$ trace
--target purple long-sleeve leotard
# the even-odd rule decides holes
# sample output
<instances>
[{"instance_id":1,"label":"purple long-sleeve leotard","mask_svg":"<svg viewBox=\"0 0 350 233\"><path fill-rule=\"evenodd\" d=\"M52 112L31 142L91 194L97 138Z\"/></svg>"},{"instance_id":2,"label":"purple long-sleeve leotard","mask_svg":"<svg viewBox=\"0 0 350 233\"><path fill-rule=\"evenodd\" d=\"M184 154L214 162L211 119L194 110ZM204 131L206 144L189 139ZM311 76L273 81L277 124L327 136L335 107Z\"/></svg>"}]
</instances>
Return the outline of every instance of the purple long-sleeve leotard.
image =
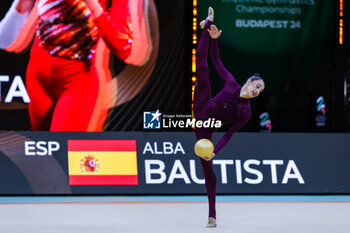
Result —
<instances>
[{"instance_id":1,"label":"purple long-sleeve leotard","mask_svg":"<svg viewBox=\"0 0 350 233\"><path fill-rule=\"evenodd\" d=\"M214 118L222 121L223 124L228 124L233 123L231 127L223 136L215 146L214 153L217 154L227 143L233 134L246 124L250 118L251 112L249 100L240 97L241 86L236 81L233 76L223 65L220 59L219 54L218 39L211 39L211 47L210 52L212 61L219 75L224 80L224 88L213 98L211 98L209 77L207 61L207 54L209 39L209 34L206 29L213 23L207 20L206 26L202 34L197 50L197 65L198 69L197 76L197 81L194 99L194 114L197 119L205 120L209 118ZM197 133L197 139L206 138L211 139L211 134L216 131L213 129L207 130L203 129L199 129Z\"/></svg>"},{"instance_id":2,"label":"purple long-sleeve leotard","mask_svg":"<svg viewBox=\"0 0 350 233\"><path fill-rule=\"evenodd\" d=\"M214 65L217 71L224 82L224 88L213 98L211 98L211 90L209 76L209 71L207 61L209 42L209 34L207 30L213 22L207 21L201 36L197 49L197 77L194 95L193 108L194 115L196 119L205 120L209 118L214 118L222 121L223 124L232 124L231 128L224 135L215 146L214 153L217 154L227 143L233 134L239 130L249 119L251 115L250 105L248 100L240 97L241 86L237 83L232 75L224 67L219 57L218 39L212 39L211 48L211 57ZM215 201L216 197L216 177L212 165L212 161L207 161L201 158L200 161L204 175L208 198L209 208L209 217L216 217ZM217 130L215 129L196 128L195 132L197 140L204 138L212 140L212 134Z\"/></svg>"}]
</instances>

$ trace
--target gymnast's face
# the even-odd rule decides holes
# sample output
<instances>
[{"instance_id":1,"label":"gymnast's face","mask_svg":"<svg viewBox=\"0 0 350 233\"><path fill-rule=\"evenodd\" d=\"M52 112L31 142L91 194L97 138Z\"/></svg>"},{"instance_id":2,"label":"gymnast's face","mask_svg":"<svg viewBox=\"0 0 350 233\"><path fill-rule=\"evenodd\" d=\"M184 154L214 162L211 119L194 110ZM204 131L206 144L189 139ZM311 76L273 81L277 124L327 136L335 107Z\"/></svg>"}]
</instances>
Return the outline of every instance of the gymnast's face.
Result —
<instances>
[{"instance_id":1,"label":"gymnast's face","mask_svg":"<svg viewBox=\"0 0 350 233\"><path fill-rule=\"evenodd\" d=\"M264 90L265 86L265 84L263 80L257 80L251 81L251 79L248 79L248 80L241 90L240 97L245 98L247 99L256 97Z\"/></svg>"}]
</instances>

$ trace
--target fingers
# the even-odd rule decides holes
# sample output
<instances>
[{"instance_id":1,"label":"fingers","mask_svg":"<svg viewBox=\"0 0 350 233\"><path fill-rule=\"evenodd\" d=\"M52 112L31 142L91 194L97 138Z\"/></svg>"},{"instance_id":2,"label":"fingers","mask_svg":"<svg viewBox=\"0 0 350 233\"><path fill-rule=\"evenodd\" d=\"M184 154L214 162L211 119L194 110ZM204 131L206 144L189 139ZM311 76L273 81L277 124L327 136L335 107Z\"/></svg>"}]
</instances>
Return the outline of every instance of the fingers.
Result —
<instances>
[{"instance_id":1,"label":"fingers","mask_svg":"<svg viewBox=\"0 0 350 233\"><path fill-rule=\"evenodd\" d=\"M212 153L212 154L209 158L205 157L201 157L205 160L208 161L208 162L212 160L212 159L215 155L215 153Z\"/></svg>"},{"instance_id":2,"label":"fingers","mask_svg":"<svg viewBox=\"0 0 350 233\"><path fill-rule=\"evenodd\" d=\"M210 27L211 31L216 32L218 31L218 29L215 25L211 25Z\"/></svg>"},{"instance_id":3,"label":"fingers","mask_svg":"<svg viewBox=\"0 0 350 233\"><path fill-rule=\"evenodd\" d=\"M210 36L214 39L216 39L221 35L221 31L217 32L215 32L209 31Z\"/></svg>"},{"instance_id":4,"label":"fingers","mask_svg":"<svg viewBox=\"0 0 350 233\"><path fill-rule=\"evenodd\" d=\"M205 156L201 157L202 158L207 161L210 161L212 157L213 156L207 157L203 157Z\"/></svg>"},{"instance_id":5,"label":"fingers","mask_svg":"<svg viewBox=\"0 0 350 233\"><path fill-rule=\"evenodd\" d=\"M210 27L210 29L206 29L209 31L210 30L214 32L217 31L219 31L217 27L215 26L217 25L212 24ZM221 31L221 30L220 29L220 31Z\"/></svg>"},{"instance_id":6,"label":"fingers","mask_svg":"<svg viewBox=\"0 0 350 233\"><path fill-rule=\"evenodd\" d=\"M220 36L222 31L220 31L216 33L214 37L215 37L215 39L219 37Z\"/></svg>"},{"instance_id":7,"label":"fingers","mask_svg":"<svg viewBox=\"0 0 350 233\"><path fill-rule=\"evenodd\" d=\"M211 35L215 35L218 31L211 29L207 29L207 30Z\"/></svg>"}]
</instances>

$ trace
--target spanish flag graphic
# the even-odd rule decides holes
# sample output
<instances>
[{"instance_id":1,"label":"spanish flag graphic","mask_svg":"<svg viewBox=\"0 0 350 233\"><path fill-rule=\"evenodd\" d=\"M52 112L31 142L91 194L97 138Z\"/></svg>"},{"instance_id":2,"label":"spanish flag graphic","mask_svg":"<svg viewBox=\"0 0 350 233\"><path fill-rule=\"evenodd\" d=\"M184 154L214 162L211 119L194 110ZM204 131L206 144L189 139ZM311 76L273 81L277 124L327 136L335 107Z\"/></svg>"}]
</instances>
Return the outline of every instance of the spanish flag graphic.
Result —
<instances>
[{"instance_id":1,"label":"spanish flag graphic","mask_svg":"<svg viewBox=\"0 0 350 233\"><path fill-rule=\"evenodd\" d=\"M68 140L68 149L69 183L71 185L138 185L137 159L136 144L136 140Z\"/></svg>"}]
</instances>

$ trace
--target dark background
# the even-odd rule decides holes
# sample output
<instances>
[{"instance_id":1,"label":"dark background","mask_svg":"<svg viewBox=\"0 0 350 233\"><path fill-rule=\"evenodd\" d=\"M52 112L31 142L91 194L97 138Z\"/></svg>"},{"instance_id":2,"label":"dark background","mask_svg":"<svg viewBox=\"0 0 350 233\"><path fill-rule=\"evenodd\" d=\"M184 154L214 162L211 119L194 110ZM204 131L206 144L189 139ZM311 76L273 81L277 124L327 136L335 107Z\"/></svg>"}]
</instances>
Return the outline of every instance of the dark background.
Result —
<instances>
[{"instance_id":1,"label":"dark background","mask_svg":"<svg viewBox=\"0 0 350 233\"><path fill-rule=\"evenodd\" d=\"M349 70L350 53L348 45L349 39L349 26L347 21L350 10L348 2L344 1L344 44L339 46L339 1L327 1L315 0L314 6L285 4L265 4L239 2L204 0L198 2L199 22L207 16L207 10L210 5L215 9L214 24L224 31L219 39L220 55L225 66L242 86L248 77L259 72L266 83L266 88L259 98L251 100L252 112L252 117L248 124L242 128L242 131L266 131L259 124L260 113L267 112L272 123L272 132L349 132L349 93L346 100L344 93L345 70ZM290 20L301 20L301 30L283 29L276 29L236 28L235 19ZM245 6L300 7L302 11L302 15L242 13L237 13L235 7L240 4ZM324 96L326 108L326 126L316 126L316 118L318 114L316 101L319 96ZM211 81L214 94L222 88L222 81L209 61ZM345 90L349 91L349 85Z\"/></svg>"}]
</instances>

